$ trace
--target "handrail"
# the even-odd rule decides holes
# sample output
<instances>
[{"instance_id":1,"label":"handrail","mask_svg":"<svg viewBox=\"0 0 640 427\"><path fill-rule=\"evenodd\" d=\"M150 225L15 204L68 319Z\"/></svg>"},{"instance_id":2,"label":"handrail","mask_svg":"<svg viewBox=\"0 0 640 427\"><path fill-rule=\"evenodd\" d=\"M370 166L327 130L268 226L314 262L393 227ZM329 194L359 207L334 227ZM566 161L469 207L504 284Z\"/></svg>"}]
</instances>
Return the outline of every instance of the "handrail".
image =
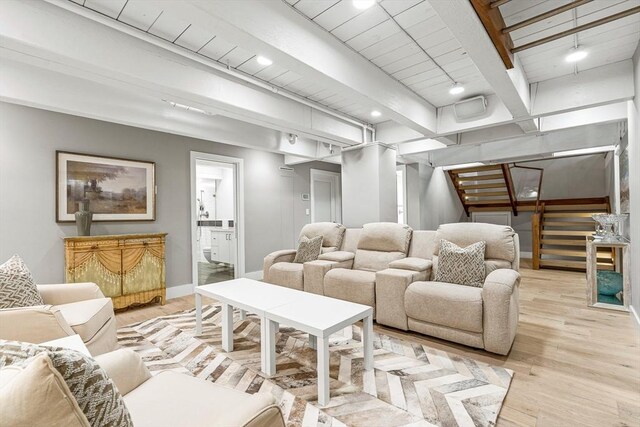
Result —
<instances>
[{"instance_id":1,"label":"handrail","mask_svg":"<svg viewBox=\"0 0 640 427\"><path fill-rule=\"evenodd\" d=\"M514 216L518 216L517 205L517 200L514 187L513 182L508 164L502 164L501 167L506 185L509 199L512 209Z\"/></svg>"}]
</instances>

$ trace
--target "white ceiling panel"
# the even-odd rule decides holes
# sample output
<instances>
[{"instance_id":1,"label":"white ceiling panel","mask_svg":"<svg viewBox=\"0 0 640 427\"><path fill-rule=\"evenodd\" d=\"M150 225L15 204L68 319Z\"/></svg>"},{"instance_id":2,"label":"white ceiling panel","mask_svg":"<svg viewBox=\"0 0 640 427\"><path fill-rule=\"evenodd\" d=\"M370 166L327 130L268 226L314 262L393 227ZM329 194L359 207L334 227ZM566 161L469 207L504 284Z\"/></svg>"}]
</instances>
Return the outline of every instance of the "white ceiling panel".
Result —
<instances>
[{"instance_id":1,"label":"white ceiling panel","mask_svg":"<svg viewBox=\"0 0 640 427\"><path fill-rule=\"evenodd\" d=\"M536 82L574 73L628 59L632 56L640 38L640 14L635 14L573 35L568 36L517 53L530 82ZM520 46L573 28L629 9L639 4L639 0L594 0L579 7L514 31L511 34L515 46ZM513 0L499 7L507 25L512 25L571 2L571 0ZM567 63L564 58L576 42L590 54L585 59L575 64ZM574 12L577 18L574 23Z\"/></svg>"},{"instance_id":2,"label":"white ceiling panel","mask_svg":"<svg viewBox=\"0 0 640 427\"><path fill-rule=\"evenodd\" d=\"M348 40L374 27L383 22L388 20L387 14L380 8L372 8L369 9L340 25L331 31L335 36L342 40Z\"/></svg>"},{"instance_id":3,"label":"white ceiling panel","mask_svg":"<svg viewBox=\"0 0 640 427\"><path fill-rule=\"evenodd\" d=\"M314 18L334 5L340 1L338 0L300 0L293 3L295 8L305 15L312 19Z\"/></svg>"},{"instance_id":4,"label":"white ceiling panel","mask_svg":"<svg viewBox=\"0 0 640 427\"><path fill-rule=\"evenodd\" d=\"M215 38L208 42L205 46L200 49L199 53L211 59L218 60L237 47L236 45L225 40L221 36L216 36Z\"/></svg>"},{"instance_id":5,"label":"white ceiling panel","mask_svg":"<svg viewBox=\"0 0 640 427\"><path fill-rule=\"evenodd\" d=\"M84 0L84 6L98 12L103 14L112 18L117 18L127 2L127 0ZM78 3L83 4L82 0L79 0Z\"/></svg>"},{"instance_id":6,"label":"white ceiling panel","mask_svg":"<svg viewBox=\"0 0 640 427\"><path fill-rule=\"evenodd\" d=\"M174 43L178 45L186 48L195 52L199 52L205 45L215 37L215 35L209 31L202 28L194 25L190 25L178 38Z\"/></svg>"},{"instance_id":7,"label":"white ceiling panel","mask_svg":"<svg viewBox=\"0 0 640 427\"><path fill-rule=\"evenodd\" d=\"M190 23L172 17L168 14L163 13L153 23L149 29L148 32L164 39L168 41L173 42L189 27Z\"/></svg>"},{"instance_id":8,"label":"white ceiling panel","mask_svg":"<svg viewBox=\"0 0 640 427\"><path fill-rule=\"evenodd\" d=\"M230 67L237 68L241 65L245 63L253 58L255 58L255 54L249 52L237 46L231 50L217 60L229 65Z\"/></svg>"},{"instance_id":9,"label":"white ceiling panel","mask_svg":"<svg viewBox=\"0 0 640 427\"><path fill-rule=\"evenodd\" d=\"M124 7L118 19L120 21L147 32L157 18L163 13L162 9L158 8L154 3L141 0L129 0Z\"/></svg>"}]
</instances>

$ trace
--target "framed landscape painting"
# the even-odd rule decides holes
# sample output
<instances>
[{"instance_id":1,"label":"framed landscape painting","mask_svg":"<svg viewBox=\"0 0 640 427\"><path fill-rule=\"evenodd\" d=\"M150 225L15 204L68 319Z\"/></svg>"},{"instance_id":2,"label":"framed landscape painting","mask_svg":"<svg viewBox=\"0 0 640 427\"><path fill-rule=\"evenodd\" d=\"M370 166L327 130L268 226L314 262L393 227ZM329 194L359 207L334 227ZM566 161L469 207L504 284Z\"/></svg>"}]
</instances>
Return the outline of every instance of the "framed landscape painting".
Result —
<instances>
[{"instance_id":1,"label":"framed landscape painting","mask_svg":"<svg viewBox=\"0 0 640 427\"><path fill-rule=\"evenodd\" d=\"M75 222L75 212L79 210L79 203L88 199L89 209L93 214L93 221L155 221L155 162L150 162L57 151L56 196L56 222Z\"/></svg>"}]
</instances>

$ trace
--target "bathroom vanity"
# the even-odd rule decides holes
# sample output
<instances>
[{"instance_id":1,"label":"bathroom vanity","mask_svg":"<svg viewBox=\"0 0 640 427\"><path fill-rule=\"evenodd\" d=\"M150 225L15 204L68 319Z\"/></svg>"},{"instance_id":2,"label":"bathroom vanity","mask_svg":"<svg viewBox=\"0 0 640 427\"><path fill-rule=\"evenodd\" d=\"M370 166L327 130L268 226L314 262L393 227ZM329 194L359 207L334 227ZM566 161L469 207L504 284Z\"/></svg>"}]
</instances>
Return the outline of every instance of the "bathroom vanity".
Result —
<instances>
[{"instance_id":1,"label":"bathroom vanity","mask_svg":"<svg viewBox=\"0 0 640 427\"><path fill-rule=\"evenodd\" d=\"M236 250L236 246L235 229L210 228L210 257L209 262L213 262L224 263L234 265L236 262L235 258Z\"/></svg>"}]
</instances>

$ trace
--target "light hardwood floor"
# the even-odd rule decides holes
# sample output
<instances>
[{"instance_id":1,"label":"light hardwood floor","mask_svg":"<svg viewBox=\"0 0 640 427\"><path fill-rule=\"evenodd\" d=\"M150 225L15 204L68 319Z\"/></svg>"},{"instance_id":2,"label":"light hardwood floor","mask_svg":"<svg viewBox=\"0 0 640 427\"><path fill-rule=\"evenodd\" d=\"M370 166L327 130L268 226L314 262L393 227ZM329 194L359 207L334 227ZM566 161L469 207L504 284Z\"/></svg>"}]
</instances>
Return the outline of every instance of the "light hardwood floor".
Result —
<instances>
[{"instance_id":1,"label":"light hardwood floor","mask_svg":"<svg viewBox=\"0 0 640 427\"><path fill-rule=\"evenodd\" d=\"M586 307L586 283L584 274L550 270L531 270L525 259L521 273L523 277L520 290L520 322L513 348L508 356L499 356L417 334L404 332L377 325L375 329L384 333L419 342L443 350L514 370L515 375L499 417L499 426L640 426L640 329L629 314ZM190 296L171 300L164 306L152 305L117 313L118 326L121 326L194 307L194 299Z\"/></svg>"}]
</instances>

